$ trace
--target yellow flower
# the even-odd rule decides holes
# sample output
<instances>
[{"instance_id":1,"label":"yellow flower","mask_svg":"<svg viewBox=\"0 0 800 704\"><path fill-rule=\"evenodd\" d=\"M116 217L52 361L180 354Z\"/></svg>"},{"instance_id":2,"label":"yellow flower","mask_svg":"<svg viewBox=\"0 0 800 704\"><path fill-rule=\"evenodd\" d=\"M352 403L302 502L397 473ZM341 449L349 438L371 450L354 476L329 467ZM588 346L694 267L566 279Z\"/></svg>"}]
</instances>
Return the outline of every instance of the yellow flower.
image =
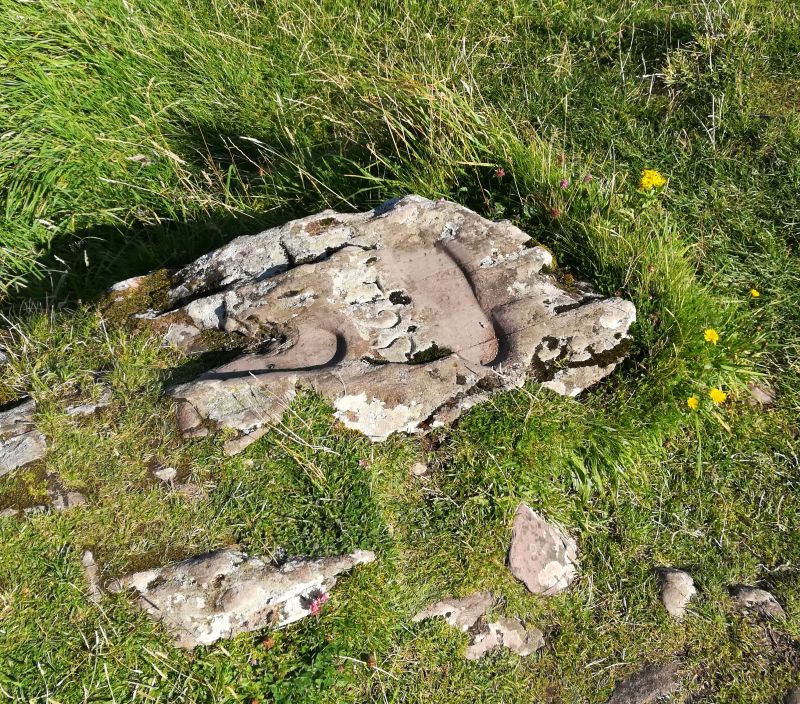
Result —
<instances>
[{"instance_id":1,"label":"yellow flower","mask_svg":"<svg viewBox=\"0 0 800 704\"><path fill-rule=\"evenodd\" d=\"M751 297L756 298L760 296L760 292L757 290L753 288L751 288L750 293Z\"/></svg>"},{"instance_id":2,"label":"yellow flower","mask_svg":"<svg viewBox=\"0 0 800 704\"><path fill-rule=\"evenodd\" d=\"M716 345L720 338L718 332L712 328L709 328L704 331L704 337L705 341L709 342Z\"/></svg>"},{"instance_id":3,"label":"yellow flower","mask_svg":"<svg viewBox=\"0 0 800 704\"><path fill-rule=\"evenodd\" d=\"M699 398L695 395L691 395L687 400L687 406L692 410L697 410L699 403Z\"/></svg>"},{"instance_id":4,"label":"yellow flower","mask_svg":"<svg viewBox=\"0 0 800 704\"><path fill-rule=\"evenodd\" d=\"M641 191L649 191L655 188L659 188L666 184L666 178L657 170L646 169L642 172L638 188Z\"/></svg>"},{"instance_id":5,"label":"yellow flower","mask_svg":"<svg viewBox=\"0 0 800 704\"><path fill-rule=\"evenodd\" d=\"M709 394L710 397L713 402L718 405L724 403L728 395L723 391L715 387L710 389Z\"/></svg>"}]
</instances>

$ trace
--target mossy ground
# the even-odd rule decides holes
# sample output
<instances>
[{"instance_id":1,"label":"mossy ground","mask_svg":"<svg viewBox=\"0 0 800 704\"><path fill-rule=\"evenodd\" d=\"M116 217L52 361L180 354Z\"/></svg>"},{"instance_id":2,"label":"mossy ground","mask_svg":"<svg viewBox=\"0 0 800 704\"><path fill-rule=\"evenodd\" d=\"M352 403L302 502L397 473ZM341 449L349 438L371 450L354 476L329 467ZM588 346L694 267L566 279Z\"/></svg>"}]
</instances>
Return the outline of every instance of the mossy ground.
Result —
<instances>
[{"instance_id":1,"label":"mossy ground","mask_svg":"<svg viewBox=\"0 0 800 704\"><path fill-rule=\"evenodd\" d=\"M800 561L798 434L800 403L799 63L800 9L795 3L496 2L311 2L49 1L13 4L0 13L4 130L0 143L0 189L5 207L0 239L0 282L6 298L3 338L12 361L0 373L0 400L30 392L52 451L40 465L0 480L0 506L39 501L47 471L89 496L89 508L0 521L0 692L12 701L383 702L605 702L616 680L647 661L679 656L687 669L687 702L773 702L799 681ZM358 210L408 192L460 201L489 217L512 219L552 251L565 271L633 300L639 313L629 357L609 379L574 401L531 386L473 409L455 428L375 445L335 424L324 402L305 394L277 428L236 458L223 455L221 437L181 443L164 386L190 369L188 360L143 331L112 324L95 300L113 281L184 262L231 237L329 207ZM257 554L331 554L359 547L377 551L379 560L341 580L322 614L280 632L248 634L187 655L120 594L91 605L80 568L80 551L92 548L105 577L235 542ZM532 598L504 567L513 510L520 499L570 528L581 548L581 575L570 592L551 599ZM411 625L411 615L434 598L488 588L501 599L496 612L520 617L545 631L547 648L529 660L499 652L475 664L462 660L466 637L437 622ZM700 591L684 624L673 623L659 605L655 566L689 568ZM726 588L754 582L773 590L788 612L785 621L767 623L733 613ZM98 382L113 388L112 406L93 418L66 417L65 405L94 394ZM173 466L206 493L193 502L152 477L158 465ZM750 406L746 384L756 379L778 391L774 409ZM642 168L661 170L669 182L649 194L636 189ZM426 481L408 476L416 460L434 469ZM729 392L721 407L708 398L712 386ZM702 339L708 326L721 333L717 346ZM693 393L702 401L694 413L685 404Z\"/></svg>"}]
</instances>

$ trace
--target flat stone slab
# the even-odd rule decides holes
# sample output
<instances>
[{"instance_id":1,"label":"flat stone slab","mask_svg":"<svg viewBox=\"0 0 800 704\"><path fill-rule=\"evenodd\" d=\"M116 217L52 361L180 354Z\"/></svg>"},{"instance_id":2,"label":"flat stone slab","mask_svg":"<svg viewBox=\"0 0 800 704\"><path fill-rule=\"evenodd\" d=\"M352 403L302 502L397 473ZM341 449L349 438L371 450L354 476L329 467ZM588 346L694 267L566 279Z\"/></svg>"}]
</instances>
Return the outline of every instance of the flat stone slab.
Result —
<instances>
[{"instance_id":1,"label":"flat stone slab","mask_svg":"<svg viewBox=\"0 0 800 704\"><path fill-rule=\"evenodd\" d=\"M236 428L246 439L230 448L238 452L267 425L279 421L300 386L314 389L332 403L339 421L379 442L395 432L415 433L448 423L495 392L519 387L530 378L560 394L575 396L610 373L625 354L628 329L637 316L632 302L596 294L587 283L561 285L549 272L554 260L546 249L532 245L529 236L508 222L492 222L457 204L407 196L364 213L346 214L327 211L251 236L240 237L177 271L161 276L169 288L150 298L155 308L138 316L163 331L165 340L188 352L205 351L215 336L244 351L237 358L169 391L179 402L178 420L185 437L202 436L217 428ZM116 284L111 299L122 302L148 288L146 276Z\"/></svg>"},{"instance_id":2,"label":"flat stone slab","mask_svg":"<svg viewBox=\"0 0 800 704\"><path fill-rule=\"evenodd\" d=\"M161 622L174 638L177 646L190 649L200 645L209 645L222 638L230 638L242 632L258 630L265 627L280 628L311 614L316 614L328 598L328 593L335 584L337 575L358 565L375 561L373 552L359 550L350 555L317 559L293 558L279 567L232 549L223 549L218 551L185 560L172 565L135 573L122 578L112 586L111 592L132 589L139 594L135 604L154 619Z\"/></svg>"},{"instance_id":3,"label":"flat stone slab","mask_svg":"<svg viewBox=\"0 0 800 704\"><path fill-rule=\"evenodd\" d=\"M679 672L680 666L676 660L662 664L650 664L618 684L607 704L651 704L662 700L680 689L682 685L682 679Z\"/></svg>"},{"instance_id":4,"label":"flat stone slab","mask_svg":"<svg viewBox=\"0 0 800 704\"><path fill-rule=\"evenodd\" d=\"M537 628L527 628L517 619L499 618L495 621L487 622L484 615L494 602L492 595L487 592L479 592L470 596L462 598L448 598L431 605L414 616L412 621L416 623L432 618L442 617L450 625L470 634L470 641L465 653L466 660L476 660L499 647L505 647L524 658L544 647L544 634Z\"/></svg>"},{"instance_id":5,"label":"flat stone slab","mask_svg":"<svg viewBox=\"0 0 800 704\"><path fill-rule=\"evenodd\" d=\"M785 613L782 607L775 597L769 591L759 588L744 585L740 585L732 588L731 595L736 606L743 611L757 614L764 617L780 619L784 617Z\"/></svg>"},{"instance_id":6,"label":"flat stone slab","mask_svg":"<svg viewBox=\"0 0 800 704\"><path fill-rule=\"evenodd\" d=\"M553 595L566 589L577 574L577 546L574 540L557 526L546 521L525 504L520 504L515 514L509 558L509 568L514 576L525 584L529 591L546 595Z\"/></svg>"},{"instance_id":7,"label":"flat stone slab","mask_svg":"<svg viewBox=\"0 0 800 704\"><path fill-rule=\"evenodd\" d=\"M45 436L35 428L33 421L36 405L34 399L24 398L0 411L0 476L43 458L46 453L47 448Z\"/></svg>"}]
</instances>

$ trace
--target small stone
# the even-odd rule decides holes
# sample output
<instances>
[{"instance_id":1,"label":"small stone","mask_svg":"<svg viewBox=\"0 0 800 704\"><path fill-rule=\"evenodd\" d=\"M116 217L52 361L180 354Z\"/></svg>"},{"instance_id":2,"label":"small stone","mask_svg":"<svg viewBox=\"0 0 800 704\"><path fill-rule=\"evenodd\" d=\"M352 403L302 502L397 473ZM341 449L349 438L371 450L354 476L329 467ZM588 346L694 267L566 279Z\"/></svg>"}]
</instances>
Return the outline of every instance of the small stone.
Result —
<instances>
[{"instance_id":1,"label":"small stone","mask_svg":"<svg viewBox=\"0 0 800 704\"><path fill-rule=\"evenodd\" d=\"M774 405L776 397L774 390L763 384L759 384L751 381L748 385L750 394L748 401L751 406L757 406L770 407Z\"/></svg>"},{"instance_id":2,"label":"small stone","mask_svg":"<svg viewBox=\"0 0 800 704\"><path fill-rule=\"evenodd\" d=\"M47 506L43 505L36 505L23 508L23 515L26 517L38 515L45 513L47 510Z\"/></svg>"},{"instance_id":3,"label":"small stone","mask_svg":"<svg viewBox=\"0 0 800 704\"><path fill-rule=\"evenodd\" d=\"M551 595L565 590L570 584L577 574L577 545L573 539L556 526L547 522L525 504L520 504L515 514L509 558L509 567L513 575L525 584L531 592Z\"/></svg>"},{"instance_id":4,"label":"small stone","mask_svg":"<svg viewBox=\"0 0 800 704\"><path fill-rule=\"evenodd\" d=\"M186 498L189 502L194 503L198 502L206 498L206 491L200 486L194 483L186 482L187 483L182 483L175 486L175 491L179 494Z\"/></svg>"},{"instance_id":5,"label":"small stone","mask_svg":"<svg viewBox=\"0 0 800 704\"><path fill-rule=\"evenodd\" d=\"M686 572L678 569L670 568L664 568L657 570L661 580L661 598L665 608L670 615L677 620L681 620L685 614L686 608L696 591L692 577Z\"/></svg>"},{"instance_id":6,"label":"small stone","mask_svg":"<svg viewBox=\"0 0 800 704\"><path fill-rule=\"evenodd\" d=\"M665 664L652 664L635 673L617 685L607 704L651 704L677 691L682 686L682 679L679 673L679 663L674 660Z\"/></svg>"},{"instance_id":7,"label":"small stone","mask_svg":"<svg viewBox=\"0 0 800 704\"><path fill-rule=\"evenodd\" d=\"M427 465L423 463L418 462L411 466L411 472L412 475L419 478L427 476L429 473L429 469Z\"/></svg>"},{"instance_id":8,"label":"small stone","mask_svg":"<svg viewBox=\"0 0 800 704\"><path fill-rule=\"evenodd\" d=\"M769 592L763 589L746 586L737 586L732 591L732 596L734 601L739 608L744 611L753 612L761 616L772 618L784 618L785 612L775 597Z\"/></svg>"},{"instance_id":9,"label":"small stone","mask_svg":"<svg viewBox=\"0 0 800 704\"><path fill-rule=\"evenodd\" d=\"M177 470L172 467L161 467L153 472L153 475L158 479L166 484L171 484L177 476Z\"/></svg>"},{"instance_id":10,"label":"small stone","mask_svg":"<svg viewBox=\"0 0 800 704\"><path fill-rule=\"evenodd\" d=\"M800 704L800 687L795 687L788 691L784 696L783 700L784 704Z\"/></svg>"},{"instance_id":11,"label":"small stone","mask_svg":"<svg viewBox=\"0 0 800 704\"><path fill-rule=\"evenodd\" d=\"M34 427L33 419L36 408L36 402L30 398L23 398L6 407L0 413L0 477L16 469L41 459L46 453L46 437Z\"/></svg>"},{"instance_id":12,"label":"small stone","mask_svg":"<svg viewBox=\"0 0 800 704\"><path fill-rule=\"evenodd\" d=\"M47 448L45 436L37 430L32 430L26 433L21 434L0 442L0 477L16 469L25 466L41 459L45 456Z\"/></svg>"},{"instance_id":13,"label":"small stone","mask_svg":"<svg viewBox=\"0 0 800 704\"><path fill-rule=\"evenodd\" d=\"M81 492L66 489L59 478L56 474L50 474L47 478L47 493L51 501L52 509L57 512L61 512L78 507L85 506L89 503L87 499Z\"/></svg>"},{"instance_id":14,"label":"small stone","mask_svg":"<svg viewBox=\"0 0 800 704\"><path fill-rule=\"evenodd\" d=\"M97 400L83 404L69 406L66 410L67 416L76 417L91 415L97 412L97 411L110 405L112 397L112 392L110 388L105 388Z\"/></svg>"},{"instance_id":15,"label":"small stone","mask_svg":"<svg viewBox=\"0 0 800 704\"><path fill-rule=\"evenodd\" d=\"M412 622L417 623L431 618L442 617L450 625L456 627L465 632L471 628L485 613L491 606L493 602L491 594L487 592L479 592L470 596L462 598L447 598L431 605L413 617Z\"/></svg>"},{"instance_id":16,"label":"small stone","mask_svg":"<svg viewBox=\"0 0 800 704\"><path fill-rule=\"evenodd\" d=\"M0 349L0 367L2 367L8 363L8 357L4 350Z\"/></svg>"},{"instance_id":17,"label":"small stone","mask_svg":"<svg viewBox=\"0 0 800 704\"><path fill-rule=\"evenodd\" d=\"M88 587L88 597L90 602L97 603L101 600L102 593L99 576L99 569L94 559L93 553L87 549L82 555L81 562Z\"/></svg>"},{"instance_id":18,"label":"small stone","mask_svg":"<svg viewBox=\"0 0 800 704\"><path fill-rule=\"evenodd\" d=\"M358 565L375 561L375 554L369 551L359 550L349 555L317 559L295 558L278 567L233 549L223 549L166 566L136 573L120 579L111 591L132 589L138 592L137 606L155 620L161 621L174 638L177 646L190 649L200 645L209 645L222 638L230 638L242 632L258 630L265 627L279 628L301 619L317 610L335 584L337 575Z\"/></svg>"},{"instance_id":19,"label":"small stone","mask_svg":"<svg viewBox=\"0 0 800 704\"><path fill-rule=\"evenodd\" d=\"M6 518L15 517L19 515L19 510L13 507L9 507L0 511L0 518Z\"/></svg>"},{"instance_id":20,"label":"small stone","mask_svg":"<svg viewBox=\"0 0 800 704\"><path fill-rule=\"evenodd\" d=\"M450 625L470 634L470 641L464 656L469 660L475 660L499 647L505 647L524 657L540 649L544 644L543 634L538 628L526 629L518 619L501 618L494 622L486 623L483 617L494 601L489 592L480 592L461 599L448 598L433 604L411 618L414 623L441 616Z\"/></svg>"},{"instance_id":21,"label":"small stone","mask_svg":"<svg viewBox=\"0 0 800 704\"><path fill-rule=\"evenodd\" d=\"M469 660L475 660L499 647L505 647L523 657L527 657L543 647L545 643L542 631L536 628L526 629L521 622L515 619L502 618L497 621L488 623L485 631L475 634L472 644L468 646L464 657Z\"/></svg>"}]
</instances>

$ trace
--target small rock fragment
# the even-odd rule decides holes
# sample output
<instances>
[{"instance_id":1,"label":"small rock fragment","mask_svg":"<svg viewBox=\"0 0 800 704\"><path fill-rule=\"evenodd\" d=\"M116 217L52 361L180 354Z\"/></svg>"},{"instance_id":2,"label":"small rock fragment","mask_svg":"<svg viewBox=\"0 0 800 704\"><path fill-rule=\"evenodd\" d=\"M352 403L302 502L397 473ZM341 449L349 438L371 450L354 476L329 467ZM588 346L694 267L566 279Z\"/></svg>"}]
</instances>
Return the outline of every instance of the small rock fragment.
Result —
<instances>
[{"instance_id":1,"label":"small rock fragment","mask_svg":"<svg viewBox=\"0 0 800 704\"><path fill-rule=\"evenodd\" d=\"M176 484L175 489L176 492L186 498L189 502L194 503L203 500L206 496L206 491L200 486L194 483L188 482Z\"/></svg>"},{"instance_id":2,"label":"small rock fragment","mask_svg":"<svg viewBox=\"0 0 800 704\"><path fill-rule=\"evenodd\" d=\"M419 478L427 476L429 473L429 469L427 465L421 462L417 462L412 466L410 471L412 475Z\"/></svg>"},{"instance_id":3,"label":"small rock fragment","mask_svg":"<svg viewBox=\"0 0 800 704\"><path fill-rule=\"evenodd\" d=\"M155 620L161 621L174 638L177 646L190 649L200 645L209 645L222 638L231 638L239 633L268 627L279 628L318 611L329 591L336 584L336 576L358 565L374 561L376 555L369 551L359 550L350 555L318 559L294 558L277 567L233 549L223 549L167 566L136 573L122 578L112 591L135 589L138 593L137 605Z\"/></svg>"},{"instance_id":4,"label":"small rock fragment","mask_svg":"<svg viewBox=\"0 0 800 704\"><path fill-rule=\"evenodd\" d=\"M97 603L101 600L102 593L99 576L99 569L94 559L93 553L87 549L82 555L81 562L88 587L88 597L90 602Z\"/></svg>"},{"instance_id":5,"label":"small rock fragment","mask_svg":"<svg viewBox=\"0 0 800 704\"><path fill-rule=\"evenodd\" d=\"M499 647L505 647L522 656L527 656L544 646L543 633L537 628L526 629L518 619L501 618L494 622L486 623L482 617L494 602L489 592L479 592L475 594L461 599L447 598L428 607L414 616L411 621L417 623L430 618L441 617L450 625L470 634L470 641L465 653L467 659L474 660Z\"/></svg>"},{"instance_id":6,"label":"small rock fragment","mask_svg":"<svg viewBox=\"0 0 800 704\"><path fill-rule=\"evenodd\" d=\"M8 361L8 357L5 352L4 350L0 349L0 367L3 367Z\"/></svg>"},{"instance_id":7,"label":"small rock fragment","mask_svg":"<svg viewBox=\"0 0 800 704\"><path fill-rule=\"evenodd\" d=\"M43 505L36 505L23 508L23 515L27 517L42 514L47 511L47 506Z\"/></svg>"},{"instance_id":8,"label":"small rock fragment","mask_svg":"<svg viewBox=\"0 0 800 704\"><path fill-rule=\"evenodd\" d=\"M607 704L651 704L675 692L680 688L682 681L679 672L679 663L674 661L663 664L652 664L635 673L617 685Z\"/></svg>"},{"instance_id":9,"label":"small rock fragment","mask_svg":"<svg viewBox=\"0 0 800 704\"><path fill-rule=\"evenodd\" d=\"M491 594L487 592L479 592L465 598L446 598L428 607L414 616L411 620L415 623L432 618L441 617L450 625L456 627L465 632L471 628L485 613L491 606L493 602Z\"/></svg>"},{"instance_id":10,"label":"small rock fragment","mask_svg":"<svg viewBox=\"0 0 800 704\"><path fill-rule=\"evenodd\" d=\"M577 574L577 546L574 540L557 527L547 522L525 504L520 504L515 514L509 558L509 568L516 578L523 582L531 592L551 595L565 590Z\"/></svg>"},{"instance_id":11,"label":"small rock fragment","mask_svg":"<svg viewBox=\"0 0 800 704\"><path fill-rule=\"evenodd\" d=\"M52 509L57 512L62 512L74 508L87 505L88 503L87 499L82 493L65 488L59 477L55 474L50 473L47 478L47 493L51 501Z\"/></svg>"},{"instance_id":12,"label":"small rock fragment","mask_svg":"<svg viewBox=\"0 0 800 704\"><path fill-rule=\"evenodd\" d=\"M516 619L501 618L497 621L488 623L485 631L479 632L473 636L473 641L468 647L465 654L466 659L475 660L499 647L505 647L516 653L522 657L526 657L545 646L543 632L535 628L527 629Z\"/></svg>"},{"instance_id":13,"label":"small rock fragment","mask_svg":"<svg viewBox=\"0 0 800 704\"><path fill-rule=\"evenodd\" d=\"M750 394L748 401L751 406L757 406L770 407L774 405L776 397L774 390L763 384L759 384L751 381L748 385Z\"/></svg>"},{"instance_id":14,"label":"small rock fragment","mask_svg":"<svg viewBox=\"0 0 800 704\"><path fill-rule=\"evenodd\" d=\"M788 691L784 696L783 703L786 704L800 704L800 687L795 687Z\"/></svg>"},{"instance_id":15,"label":"small rock fragment","mask_svg":"<svg viewBox=\"0 0 800 704\"><path fill-rule=\"evenodd\" d=\"M15 517L19 514L19 510L13 507L9 507L0 511L0 518L6 518Z\"/></svg>"},{"instance_id":16,"label":"small rock fragment","mask_svg":"<svg viewBox=\"0 0 800 704\"><path fill-rule=\"evenodd\" d=\"M108 406L111 402L112 394L111 389L105 388L97 400L83 404L69 406L66 410L66 415L73 417L85 416L94 414L99 410Z\"/></svg>"},{"instance_id":17,"label":"small rock fragment","mask_svg":"<svg viewBox=\"0 0 800 704\"><path fill-rule=\"evenodd\" d=\"M769 592L763 589L746 586L738 586L733 589L732 594L734 601L739 608L745 611L753 612L761 616L772 618L781 618L785 616L785 612L775 597Z\"/></svg>"},{"instance_id":18,"label":"small rock fragment","mask_svg":"<svg viewBox=\"0 0 800 704\"><path fill-rule=\"evenodd\" d=\"M33 426L33 417L37 406L33 399L28 398L20 400L0 411L0 477L16 469L41 459L46 453L46 437Z\"/></svg>"},{"instance_id":19,"label":"small rock fragment","mask_svg":"<svg viewBox=\"0 0 800 704\"><path fill-rule=\"evenodd\" d=\"M664 568L657 570L661 580L661 597L665 608L670 615L677 620L681 620L685 614L687 605L696 591L692 577L686 572L678 569L670 568Z\"/></svg>"},{"instance_id":20,"label":"small rock fragment","mask_svg":"<svg viewBox=\"0 0 800 704\"><path fill-rule=\"evenodd\" d=\"M158 469L153 471L153 475L158 479L166 484L171 484L177 476L177 470L172 467L161 467Z\"/></svg>"}]
</instances>

